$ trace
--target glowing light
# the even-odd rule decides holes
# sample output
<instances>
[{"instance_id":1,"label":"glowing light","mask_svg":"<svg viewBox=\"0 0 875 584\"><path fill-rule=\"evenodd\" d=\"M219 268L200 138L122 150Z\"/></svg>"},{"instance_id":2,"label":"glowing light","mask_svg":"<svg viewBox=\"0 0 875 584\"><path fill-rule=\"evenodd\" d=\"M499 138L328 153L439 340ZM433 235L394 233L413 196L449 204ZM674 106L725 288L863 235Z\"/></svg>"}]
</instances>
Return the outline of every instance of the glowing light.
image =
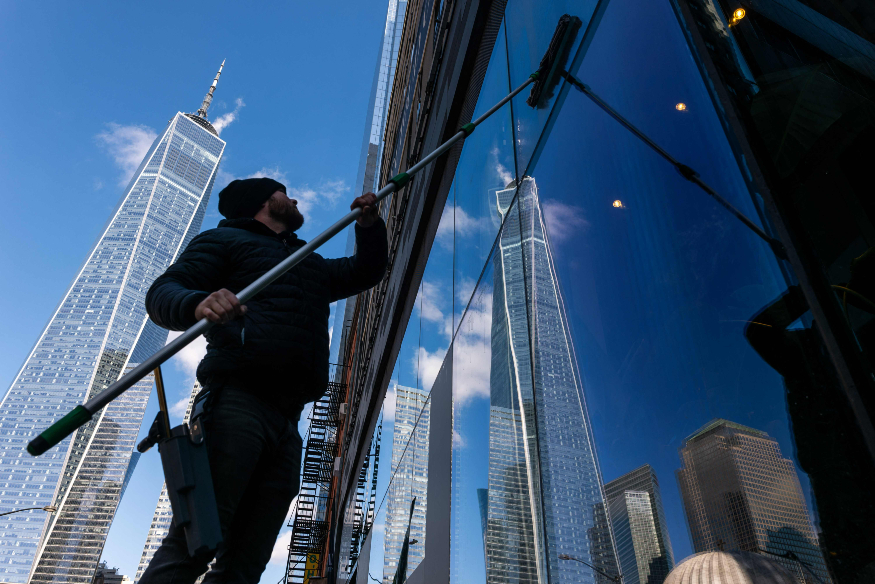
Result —
<instances>
[{"instance_id":1,"label":"glowing light","mask_svg":"<svg viewBox=\"0 0 875 584\"><path fill-rule=\"evenodd\" d=\"M737 8L733 13L733 19L734 23L739 21L745 17L746 11L742 8Z\"/></svg>"},{"instance_id":2,"label":"glowing light","mask_svg":"<svg viewBox=\"0 0 875 584\"><path fill-rule=\"evenodd\" d=\"M677 111L685 111L687 108L686 104L682 102L678 103L675 107Z\"/></svg>"},{"instance_id":3,"label":"glowing light","mask_svg":"<svg viewBox=\"0 0 875 584\"><path fill-rule=\"evenodd\" d=\"M616 208L625 208L624 204L619 200L615 200L612 204L613 207Z\"/></svg>"}]
</instances>

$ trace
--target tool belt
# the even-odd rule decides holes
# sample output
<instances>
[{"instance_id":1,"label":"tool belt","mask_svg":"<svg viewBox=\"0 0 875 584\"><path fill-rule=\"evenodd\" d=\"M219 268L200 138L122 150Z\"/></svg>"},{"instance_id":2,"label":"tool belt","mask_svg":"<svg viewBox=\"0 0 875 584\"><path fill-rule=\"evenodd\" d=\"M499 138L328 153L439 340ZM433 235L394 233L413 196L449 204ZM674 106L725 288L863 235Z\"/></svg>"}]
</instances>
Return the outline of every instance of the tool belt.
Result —
<instances>
[{"instance_id":1,"label":"tool belt","mask_svg":"<svg viewBox=\"0 0 875 584\"><path fill-rule=\"evenodd\" d=\"M173 524L184 529L189 555L193 557L214 552L222 541L222 536L209 462L203 418L204 411L210 395L209 390L197 396L189 423L170 428L162 377L159 368L154 371L158 389L160 410L150 429L149 434L136 448L141 454L157 444L165 477L165 484L173 513Z\"/></svg>"}]
</instances>

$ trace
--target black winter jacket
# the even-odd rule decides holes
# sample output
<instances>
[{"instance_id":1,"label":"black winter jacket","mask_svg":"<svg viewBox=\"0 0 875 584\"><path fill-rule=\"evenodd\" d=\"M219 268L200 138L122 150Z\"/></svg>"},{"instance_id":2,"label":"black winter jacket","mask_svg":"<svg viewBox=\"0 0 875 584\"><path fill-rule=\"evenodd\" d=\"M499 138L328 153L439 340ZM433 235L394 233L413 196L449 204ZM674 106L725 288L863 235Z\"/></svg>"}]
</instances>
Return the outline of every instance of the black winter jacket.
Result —
<instances>
[{"instance_id":1,"label":"black winter jacket","mask_svg":"<svg viewBox=\"0 0 875 584\"><path fill-rule=\"evenodd\" d=\"M228 382L253 394L293 416L304 403L318 399L327 388L329 348L328 322L331 302L354 295L376 285L385 274L388 254L385 223L379 220L369 228L355 227L357 254L350 258L327 259L313 253L245 304L248 312L241 318L214 326L205 334L208 342L207 354L198 367L197 376L202 385L222 385ZM212 292L225 288L236 294L306 243L289 231L278 234L254 218L221 221L217 228L203 232L194 238L176 262L153 283L146 296L146 308L152 320L160 326L173 330L184 330L196 323L195 310L198 304Z\"/></svg>"}]
</instances>

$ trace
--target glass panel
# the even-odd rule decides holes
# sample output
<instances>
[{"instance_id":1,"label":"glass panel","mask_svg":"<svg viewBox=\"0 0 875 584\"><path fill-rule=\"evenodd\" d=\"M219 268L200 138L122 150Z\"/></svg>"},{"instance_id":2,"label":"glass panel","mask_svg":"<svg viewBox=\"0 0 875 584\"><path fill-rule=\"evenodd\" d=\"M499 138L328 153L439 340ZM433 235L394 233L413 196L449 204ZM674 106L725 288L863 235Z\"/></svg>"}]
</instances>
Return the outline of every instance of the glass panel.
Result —
<instances>
[{"instance_id":1,"label":"glass panel","mask_svg":"<svg viewBox=\"0 0 875 584\"><path fill-rule=\"evenodd\" d=\"M725 98L735 114L778 207L788 216L790 226L805 243L799 247L803 258L816 266L821 285L835 290L832 327L843 328L849 322L868 361L862 366L869 372L875 356L875 344L872 340L875 288L872 276L875 262L875 212L869 166L875 152L875 28L875 4L868 2L846 7L832 2L772 2L737 13L737 2L714 1L706 12L699 10L698 2L688 3L697 15L691 24L720 73L715 82L725 84ZM865 396L873 391L871 386L860 391L868 402L868 415L875 413L875 404ZM717 57L731 49L733 60ZM719 49L714 38L723 40Z\"/></svg>"},{"instance_id":2,"label":"glass panel","mask_svg":"<svg viewBox=\"0 0 875 584\"><path fill-rule=\"evenodd\" d=\"M455 270L454 295L461 311L467 305L476 282L485 264L500 226L500 217L496 210L496 193L504 189L514 180L513 141L511 129L511 111L509 103L479 126L476 132L467 138L455 175L455 207L447 210L455 214L454 236L459 253L455 255ZM505 38L503 25L497 38L488 70L483 83L474 117L475 119L509 93L507 77ZM454 320L454 329L458 326L459 318Z\"/></svg>"},{"instance_id":3,"label":"glass panel","mask_svg":"<svg viewBox=\"0 0 875 584\"><path fill-rule=\"evenodd\" d=\"M562 15L569 14L578 17L582 23L575 37L568 46L568 54L570 59L584 54L592 34L587 34L587 29L595 29L604 6L609 3L605 0L550 0L535 2L528 0L510 0L505 11L505 24L507 28L507 39L510 86L515 89L537 70ZM564 81L544 93L538 109L532 109L525 103L530 94L530 89L525 90L513 100L513 108L517 172L523 175L551 112L561 93Z\"/></svg>"},{"instance_id":4,"label":"glass panel","mask_svg":"<svg viewBox=\"0 0 875 584\"><path fill-rule=\"evenodd\" d=\"M833 582L821 544L842 521L855 523L849 504L837 501L837 490L866 513L871 505L859 490L869 469L856 469L860 441L818 335L792 277L786 277L770 247L579 92L572 89L543 141L543 151L522 182L518 194L541 474L547 566L552 581L566 581L567 565L580 566L560 553L606 568L611 562L600 551L611 553L626 582L663 578L676 562L698 551L753 551L808 581ZM752 219L758 214L668 3L615 0L608 7L579 73L594 90L679 159L697 169L708 183ZM594 508L579 526L563 505L580 497ZM576 475L596 478L576 495L565 482ZM575 581L595 582L602 576L584 568ZM604 503L615 546L605 545ZM589 556L563 551L563 546L587 546ZM606 485L602 486L592 447L598 452ZM833 471L856 478L838 486Z\"/></svg>"}]
</instances>

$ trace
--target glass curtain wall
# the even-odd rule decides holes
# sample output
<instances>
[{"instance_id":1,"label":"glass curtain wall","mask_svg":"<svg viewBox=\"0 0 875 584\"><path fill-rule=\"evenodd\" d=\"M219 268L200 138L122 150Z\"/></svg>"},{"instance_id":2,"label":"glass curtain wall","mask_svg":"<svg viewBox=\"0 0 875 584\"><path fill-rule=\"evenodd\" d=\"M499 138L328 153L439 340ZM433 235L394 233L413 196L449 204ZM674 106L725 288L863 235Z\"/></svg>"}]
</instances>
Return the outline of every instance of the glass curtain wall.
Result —
<instances>
[{"instance_id":1,"label":"glass curtain wall","mask_svg":"<svg viewBox=\"0 0 875 584\"><path fill-rule=\"evenodd\" d=\"M466 140L397 363L396 383L428 393L452 342L453 415L450 571L452 583L609 583L620 575L612 518L603 485L648 464L660 485L665 537L670 538L676 565L695 553L745 550L781 564L804 582L863 582L875 572L875 544L866 520L873 513L871 464L815 323L802 298L792 269L757 235L578 90L563 81L537 110L525 105L526 92L501 109ZM747 166L731 145L670 0L509 0L474 115L479 115L535 71L562 13L583 21L570 50L570 71L677 160L691 167L732 205L769 233L762 199L751 189ZM375 526L370 570L389 582L416 545L383 545L378 533L391 523L384 501ZM409 523L413 474L391 470L380 492ZM716 477L712 466L682 454L699 442L740 464ZM623 569L658 584L666 575L641 564L650 556L624 558ZM404 469L403 457L415 456L422 434L413 429L393 469ZM757 437L783 471L771 472L748 437ZM716 535L708 540L689 535L704 521ZM689 492L712 503L688 517L695 503Z\"/></svg>"}]
</instances>

